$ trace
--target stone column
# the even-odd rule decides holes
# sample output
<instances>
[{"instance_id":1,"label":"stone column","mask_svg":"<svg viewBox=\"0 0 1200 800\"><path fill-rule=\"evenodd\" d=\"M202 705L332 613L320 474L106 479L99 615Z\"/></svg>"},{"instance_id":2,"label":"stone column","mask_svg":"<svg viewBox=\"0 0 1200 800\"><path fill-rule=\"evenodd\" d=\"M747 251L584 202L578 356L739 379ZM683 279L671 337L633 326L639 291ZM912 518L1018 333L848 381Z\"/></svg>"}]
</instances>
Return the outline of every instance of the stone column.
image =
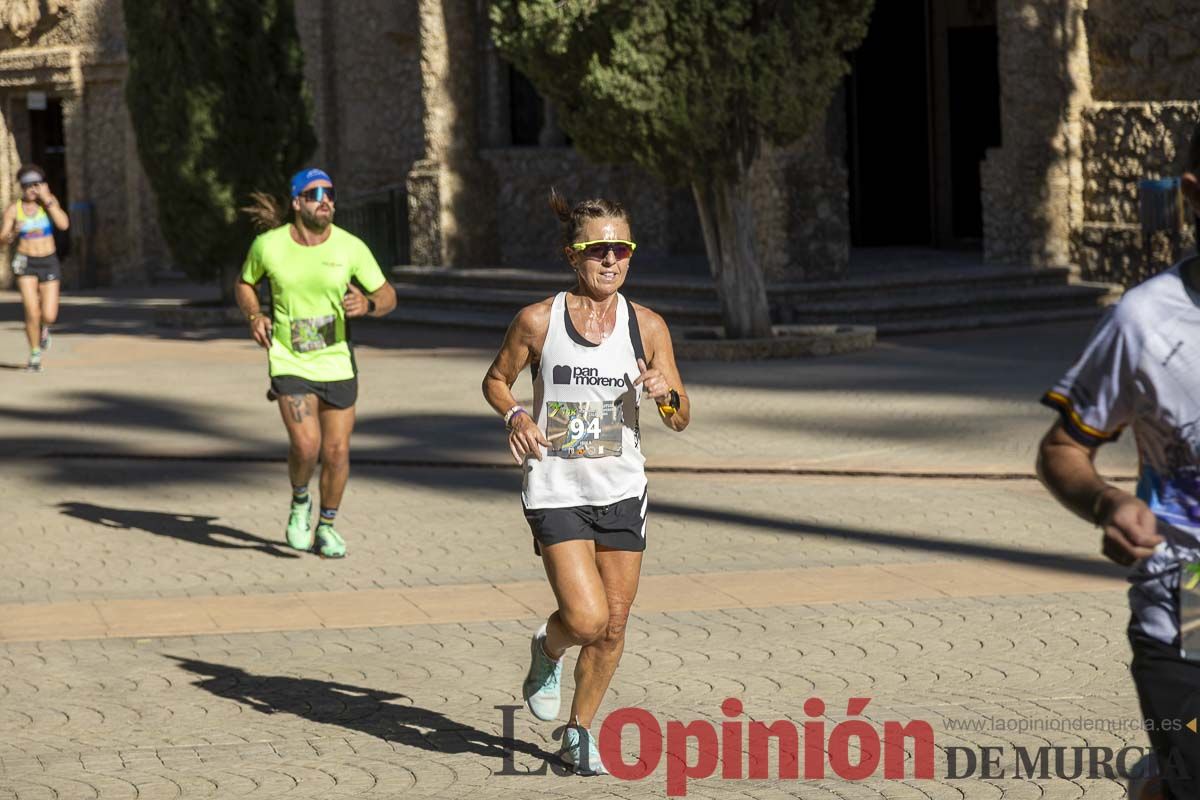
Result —
<instances>
[{"instance_id":1,"label":"stone column","mask_svg":"<svg viewBox=\"0 0 1200 800\"><path fill-rule=\"evenodd\" d=\"M989 149L982 167L984 243L984 257L987 262L1049 266L1074 262L1072 240L1083 224L1082 113L1091 100L1091 81L1084 18L1088 0L997 0L1002 116L1002 147Z\"/></svg>"},{"instance_id":2,"label":"stone column","mask_svg":"<svg viewBox=\"0 0 1200 800\"><path fill-rule=\"evenodd\" d=\"M494 262L495 220L494 179L489 168L478 156L480 69L477 38L487 27L478 23L475 0L419 0L420 37L423 86L425 144L423 157L408 175L410 231L413 263L435 265L475 265Z\"/></svg>"}]
</instances>

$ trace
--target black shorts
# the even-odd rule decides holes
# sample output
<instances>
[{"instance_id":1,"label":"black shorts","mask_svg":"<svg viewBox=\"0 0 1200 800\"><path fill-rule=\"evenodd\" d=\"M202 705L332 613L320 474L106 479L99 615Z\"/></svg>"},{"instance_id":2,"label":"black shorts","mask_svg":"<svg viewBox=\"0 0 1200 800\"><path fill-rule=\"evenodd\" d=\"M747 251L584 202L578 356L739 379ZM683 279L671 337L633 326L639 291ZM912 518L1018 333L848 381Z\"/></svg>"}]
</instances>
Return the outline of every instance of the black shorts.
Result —
<instances>
[{"instance_id":1,"label":"black shorts","mask_svg":"<svg viewBox=\"0 0 1200 800\"><path fill-rule=\"evenodd\" d=\"M14 277L36 277L40 283L61 280L61 267L60 262L56 254L38 257L19 254L14 255L11 264Z\"/></svg>"},{"instance_id":2,"label":"black shorts","mask_svg":"<svg viewBox=\"0 0 1200 800\"><path fill-rule=\"evenodd\" d=\"M356 377L347 380L326 382L314 381L295 376L285 375L271 377L271 386L267 393L267 400L274 402L281 396L313 394L330 406L341 409L351 408L356 404L358 388Z\"/></svg>"},{"instance_id":3,"label":"black shorts","mask_svg":"<svg viewBox=\"0 0 1200 800\"><path fill-rule=\"evenodd\" d=\"M641 497L629 498L607 506L584 506L536 509L525 508L524 513L534 538L534 552L541 556L541 547L572 540L593 540L596 544L617 550L644 551L646 547L646 518L648 498L645 490Z\"/></svg>"},{"instance_id":4,"label":"black shorts","mask_svg":"<svg viewBox=\"0 0 1200 800\"><path fill-rule=\"evenodd\" d=\"M1133 653L1131 672L1137 691L1148 734L1164 784L1163 797L1169 800L1192 800L1200 796L1200 736L1186 726L1200 715L1200 662L1183 659L1177 646L1170 646L1131 631L1129 638Z\"/></svg>"}]
</instances>

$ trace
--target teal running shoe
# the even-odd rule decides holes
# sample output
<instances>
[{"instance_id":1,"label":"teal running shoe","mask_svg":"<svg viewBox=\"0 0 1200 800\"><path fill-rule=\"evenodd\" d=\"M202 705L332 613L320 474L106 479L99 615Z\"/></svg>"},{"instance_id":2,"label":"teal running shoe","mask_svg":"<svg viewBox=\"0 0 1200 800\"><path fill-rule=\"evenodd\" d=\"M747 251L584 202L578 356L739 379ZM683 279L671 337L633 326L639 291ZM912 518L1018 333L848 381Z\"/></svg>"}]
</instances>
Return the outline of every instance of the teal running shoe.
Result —
<instances>
[{"instance_id":1,"label":"teal running shoe","mask_svg":"<svg viewBox=\"0 0 1200 800\"><path fill-rule=\"evenodd\" d=\"M289 519L286 530L286 537L288 545L294 549L307 552L313 548L313 534L310 526L311 522L312 502L311 498L302 504L292 503Z\"/></svg>"},{"instance_id":2,"label":"teal running shoe","mask_svg":"<svg viewBox=\"0 0 1200 800\"><path fill-rule=\"evenodd\" d=\"M347 552L344 540L331 525L321 523L316 527L316 541L317 551L323 558L343 558Z\"/></svg>"},{"instance_id":3,"label":"teal running shoe","mask_svg":"<svg viewBox=\"0 0 1200 800\"><path fill-rule=\"evenodd\" d=\"M557 718L561 701L560 683L562 667L562 660L555 661L546 656L543 645L546 635L546 625L544 625L533 635L530 646L531 658L530 664L523 686L523 696L532 714L542 721L551 721Z\"/></svg>"},{"instance_id":4,"label":"teal running shoe","mask_svg":"<svg viewBox=\"0 0 1200 800\"><path fill-rule=\"evenodd\" d=\"M564 749L561 757L564 762L573 767L576 774L583 776L591 776L609 774L604 766L597 747L595 738L591 735L589 730L576 725L568 726L564 738Z\"/></svg>"},{"instance_id":5,"label":"teal running shoe","mask_svg":"<svg viewBox=\"0 0 1200 800\"><path fill-rule=\"evenodd\" d=\"M42 326L40 330L39 346L42 351L50 349L52 340L49 326Z\"/></svg>"}]
</instances>

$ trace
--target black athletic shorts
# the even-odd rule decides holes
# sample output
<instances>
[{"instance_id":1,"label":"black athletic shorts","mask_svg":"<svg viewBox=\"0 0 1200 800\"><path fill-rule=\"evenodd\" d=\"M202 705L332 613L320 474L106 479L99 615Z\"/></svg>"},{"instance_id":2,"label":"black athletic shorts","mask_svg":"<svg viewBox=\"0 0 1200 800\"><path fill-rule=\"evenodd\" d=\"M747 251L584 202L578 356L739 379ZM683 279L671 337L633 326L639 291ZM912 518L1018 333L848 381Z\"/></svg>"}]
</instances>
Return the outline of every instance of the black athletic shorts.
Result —
<instances>
[{"instance_id":1,"label":"black athletic shorts","mask_svg":"<svg viewBox=\"0 0 1200 800\"><path fill-rule=\"evenodd\" d=\"M645 490L641 497L629 498L607 506L581 506L560 508L524 509L524 513L534 538L534 553L541 555L541 547L572 540L593 540L596 544L617 550L644 551L646 547L646 514L648 499Z\"/></svg>"},{"instance_id":2,"label":"black athletic shorts","mask_svg":"<svg viewBox=\"0 0 1200 800\"><path fill-rule=\"evenodd\" d=\"M1165 800L1193 800L1200 797L1200 736L1186 726L1200 716L1200 663L1184 659L1180 654L1178 646L1170 646L1131 631L1129 637L1133 653L1131 672L1137 691L1150 742L1156 758L1158 772L1163 778Z\"/></svg>"},{"instance_id":3,"label":"black athletic shorts","mask_svg":"<svg viewBox=\"0 0 1200 800\"><path fill-rule=\"evenodd\" d=\"M60 262L56 254L38 257L19 254L14 255L11 264L13 274L17 277L36 277L40 283L61 280L61 267Z\"/></svg>"},{"instance_id":4,"label":"black athletic shorts","mask_svg":"<svg viewBox=\"0 0 1200 800\"><path fill-rule=\"evenodd\" d=\"M267 393L267 400L274 402L281 396L313 394L330 406L341 409L349 408L355 405L358 389L356 377L347 380L327 382L313 381L295 376L286 375L271 377L271 386Z\"/></svg>"}]
</instances>

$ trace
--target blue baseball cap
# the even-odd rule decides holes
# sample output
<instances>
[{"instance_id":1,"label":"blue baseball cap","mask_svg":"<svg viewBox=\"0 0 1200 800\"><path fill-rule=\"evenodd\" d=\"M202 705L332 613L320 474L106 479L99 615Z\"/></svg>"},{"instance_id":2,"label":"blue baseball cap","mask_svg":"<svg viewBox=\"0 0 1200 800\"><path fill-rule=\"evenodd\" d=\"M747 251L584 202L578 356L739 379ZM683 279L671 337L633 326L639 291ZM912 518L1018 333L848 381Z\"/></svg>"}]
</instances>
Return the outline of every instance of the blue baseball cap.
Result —
<instances>
[{"instance_id":1,"label":"blue baseball cap","mask_svg":"<svg viewBox=\"0 0 1200 800\"><path fill-rule=\"evenodd\" d=\"M291 178L291 197L298 197L307 185L315 181L322 180L327 181L332 184L332 180L328 174L319 168L308 168L298 172Z\"/></svg>"}]
</instances>

